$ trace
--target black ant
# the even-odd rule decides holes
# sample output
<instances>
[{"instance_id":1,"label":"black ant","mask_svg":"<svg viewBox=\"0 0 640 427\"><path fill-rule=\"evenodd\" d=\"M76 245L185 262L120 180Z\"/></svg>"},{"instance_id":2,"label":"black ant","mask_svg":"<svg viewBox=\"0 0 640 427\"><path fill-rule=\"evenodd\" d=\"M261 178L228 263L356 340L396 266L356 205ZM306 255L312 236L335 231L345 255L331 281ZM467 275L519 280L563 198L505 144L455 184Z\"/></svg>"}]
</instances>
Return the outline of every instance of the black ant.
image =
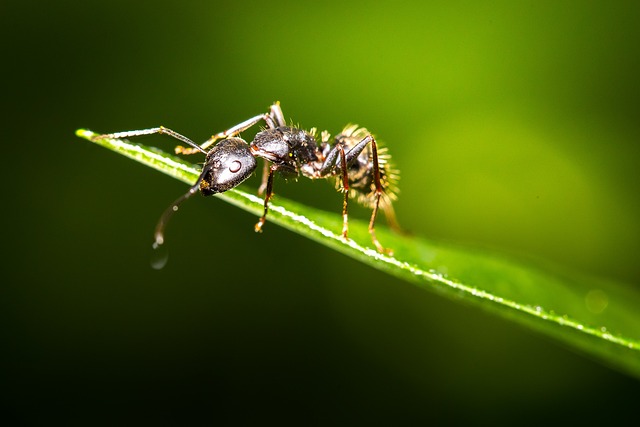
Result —
<instances>
[{"instance_id":1,"label":"black ant","mask_svg":"<svg viewBox=\"0 0 640 427\"><path fill-rule=\"evenodd\" d=\"M398 173L389 162L390 157L384 148L379 149L374 137L364 128L349 124L334 139L333 144L329 144L330 134L324 130L319 136L315 128L308 131L286 124L279 102L275 102L268 112L251 118L211 137L200 146L188 138L168 128L162 127L100 135L96 138L124 138L155 134L166 134L184 143L191 147L176 146L175 152L179 154L192 154L200 152L207 155L201 174L189 191L170 205L161 217L155 230L155 248L163 244L165 227L173 212L177 211L180 204L198 191L207 196L224 192L237 186L251 176L257 166L256 157L265 159L260 195L265 192L263 215L255 226L255 231L260 233L265 222L273 192L273 178L276 171L285 177L296 177L301 175L311 179L332 178L336 179L336 188L344 192L342 237L347 240L348 230L348 198L355 198L360 204L373 209L368 228L373 242L379 252L389 252L378 241L374 228L378 209L382 208L389 223L394 229L399 229L391 202L396 199ZM236 136L260 122L266 122L266 128L259 132L250 144ZM219 140L210 150L205 150Z\"/></svg>"}]
</instances>

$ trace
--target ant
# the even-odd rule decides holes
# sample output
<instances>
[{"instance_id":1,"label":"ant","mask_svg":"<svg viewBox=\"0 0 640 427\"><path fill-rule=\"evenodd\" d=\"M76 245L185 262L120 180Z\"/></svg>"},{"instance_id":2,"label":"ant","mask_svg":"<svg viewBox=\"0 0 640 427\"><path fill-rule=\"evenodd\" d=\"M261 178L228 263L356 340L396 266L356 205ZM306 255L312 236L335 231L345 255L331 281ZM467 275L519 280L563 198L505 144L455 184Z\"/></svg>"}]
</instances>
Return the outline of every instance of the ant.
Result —
<instances>
[{"instance_id":1,"label":"ant","mask_svg":"<svg viewBox=\"0 0 640 427\"><path fill-rule=\"evenodd\" d=\"M330 142L331 135L325 130L318 135L316 127L308 131L286 124L279 102L275 102L267 113L257 115L213 136L199 146L188 138L170 129L162 127L105 134L97 137L117 139L155 134L164 134L180 141L190 147L178 146L174 149L177 154L188 154L203 153L206 157L201 174L189 191L171 204L162 215L156 227L154 249L164 243L164 231L171 216L178 209L180 204L199 191L205 196L221 193L234 188L251 176L257 166L256 158L265 159L261 186L257 192L265 193L263 214L255 226L255 232L261 232L268 213L270 199L273 195L273 181L275 171L287 178L301 175L311 179L328 178L335 179L337 189L344 193L342 212L343 221L342 238L348 239L348 199L353 198L361 204L372 209L369 225L369 232L376 249L382 253L392 253L380 244L375 233L375 221L380 207L392 228L399 230L392 204L396 198L398 173L390 164L390 157L384 148L379 149L375 139L365 128L349 124ZM266 124L266 128L257 133L252 142L248 143L237 135L262 121Z\"/></svg>"}]
</instances>

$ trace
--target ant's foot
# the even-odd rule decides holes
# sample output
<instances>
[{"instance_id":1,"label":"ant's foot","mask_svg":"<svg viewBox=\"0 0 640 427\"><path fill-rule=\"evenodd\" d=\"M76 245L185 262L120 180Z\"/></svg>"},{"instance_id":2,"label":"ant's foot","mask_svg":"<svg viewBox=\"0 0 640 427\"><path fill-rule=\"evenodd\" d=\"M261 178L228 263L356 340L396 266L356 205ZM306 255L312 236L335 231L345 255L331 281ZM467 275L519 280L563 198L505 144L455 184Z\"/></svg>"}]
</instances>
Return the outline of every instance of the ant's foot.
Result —
<instances>
[{"instance_id":1,"label":"ant's foot","mask_svg":"<svg viewBox=\"0 0 640 427\"><path fill-rule=\"evenodd\" d=\"M194 148L181 146L176 146L174 149L175 154L181 154L188 155L193 154L201 152L200 151Z\"/></svg>"}]
</instances>

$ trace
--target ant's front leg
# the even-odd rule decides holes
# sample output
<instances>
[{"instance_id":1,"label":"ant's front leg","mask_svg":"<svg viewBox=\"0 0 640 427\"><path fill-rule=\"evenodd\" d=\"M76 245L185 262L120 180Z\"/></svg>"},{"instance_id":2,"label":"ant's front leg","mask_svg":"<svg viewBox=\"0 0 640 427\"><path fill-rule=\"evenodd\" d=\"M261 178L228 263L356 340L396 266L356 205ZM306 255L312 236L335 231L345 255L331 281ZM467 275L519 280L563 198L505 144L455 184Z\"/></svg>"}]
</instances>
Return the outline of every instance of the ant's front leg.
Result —
<instances>
[{"instance_id":1,"label":"ant's front leg","mask_svg":"<svg viewBox=\"0 0 640 427\"><path fill-rule=\"evenodd\" d=\"M270 108L270 114L273 119L274 119L276 124L281 127L286 126L286 122L281 108L280 106L280 102L276 101Z\"/></svg>"},{"instance_id":2,"label":"ant's front leg","mask_svg":"<svg viewBox=\"0 0 640 427\"><path fill-rule=\"evenodd\" d=\"M202 144L201 148L206 149L217 141L217 140L235 136L264 120L268 128L272 129L277 127L286 125L285 121L279 102L275 102L270 108L270 112L258 115L244 121L222 132L220 132L212 136ZM191 148L186 148L178 145L175 149L176 154L193 154L198 151Z\"/></svg>"},{"instance_id":3,"label":"ant's front leg","mask_svg":"<svg viewBox=\"0 0 640 427\"><path fill-rule=\"evenodd\" d=\"M211 137L200 146L204 151L210 146L220 139L231 137L235 136L253 126L262 120L266 122L269 127L275 126L268 113L255 116L224 131L216 134ZM175 154L184 154L186 155L198 153L198 150L181 146L175 146Z\"/></svg>"},{"instance_id":4,"label":"ant's front leg","mask_svg":"<svg viewBox=\"0 0 640 427\"><path fill-rule=\"evenodd\" d=\"M205 154L207 153L204 149L188 138L170 129L160 126L160 127L138 130L119 132L107 134L99 135L93 138L94 139L109 138L118 139L134 137L147 135L160 134L167 135L191 146L194 153L195 152L201 152Z\"/></svg>"}]
</instances>

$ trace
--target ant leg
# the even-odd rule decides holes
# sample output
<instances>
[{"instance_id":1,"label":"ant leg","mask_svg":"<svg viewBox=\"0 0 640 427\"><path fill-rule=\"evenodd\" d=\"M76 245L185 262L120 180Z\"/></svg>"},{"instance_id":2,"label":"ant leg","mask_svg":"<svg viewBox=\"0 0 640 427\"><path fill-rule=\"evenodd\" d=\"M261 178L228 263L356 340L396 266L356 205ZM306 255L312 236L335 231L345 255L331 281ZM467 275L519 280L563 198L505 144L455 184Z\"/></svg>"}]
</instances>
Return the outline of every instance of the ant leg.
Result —
<instances>
[{"instance_id":1,"label":"ant leg","mask_svg":"<svg viewBox=\"0 0 640 427\"><path fill-rule=\"evenodd\" d=\"M164 134L189 145L192 147L193 152L201 152L207 154L204 149L188 138L170 129L160 126L160 127L138 130L119 132L109 134L105 134L97 136L93 139L108 138L118 139L157 134Z\"/></svg>"},{"instance_id":2,"label":"ant leg","mask_svg":"<svg viewBox=\"0 0 640 427\"><path fill-rule=\"evenodd\" d=\"M286 126L286 121L282 112L279 101L276 101L270 108L270 112L278 126Z\"/></svg>"},{"instance_id":3,"label":"ant leg","mask_svg":"<svg viewBox=\"0 0 640 427\"><path fill-rule=\"evenodd\" d=\"M323 164L319 171L319 176L323 177L333 172L335 167L341 167L342 163L342 159L340 155L340 151L343 150L342 146L337 144L330 151L327 155ZM372 136L368 135L348 152L345 155L345 159L347 167L351 166L367 145L372 142L375 144ZM377 149L376 151L376 160L377 158Z\"/></svg>"},{"instance_id":4,"label":"ant leg","mask_svg":"<svg viewBox=\"0 0 640 427\"><path fill-rule=\"evenodd\" d=\"M262 120L264 120L268 128L272 129L281 126L285 126L286 124L279 102L275 102L270 108L270 112L268 113L257 115L238 124L229 129L214 135L202 144L201 148L205 149L215 143L217 140L234 136L244 131L253 126ZM175 149L176 154L193 154L197 152L193 150L194 149L177 146Z\"/></svg>"},{"instance_id":5,"label":"ant leg","mask_svg":"<svg viewBox=\"0 0 640 427\"><path fill-rule=\"evenodd\" d=\"M381 206L388 224L395 232L402 234L406 234L406 232L399 224L392 204L388 197L384 197L382 200Z\"/></svg>"},{"instance_id":6,"label":"ant leg","mask_svg":"<svg viewBox=\"0 0 640 427\"><path fill-rule=\"evenodd\" d=\"M339 151L341 163L342 176L344 197L343 202L343 211L342 209L343 223L342 236L346 241L348 238L348 206L349 184L348 172L344 149L342 145L339 145Z\"/></svg>"},{"instance_id":7,"label":"ant leg","mask_svg":"<svg viewBox=\"0 0 640 427\"><path fill-rule=\"evenodd\" d=\"M276 166L271 166L269 172L266 188L266 193L264 201L264 210L263 215L256 224L254 228L256 232L262 232L262 227L265 222L268 211L268 205L273 193L272 193L274 173Z\"/></svg>"},{"instance_id":8,"label":"ant leg","mask_svg":"<svg viewBox=\"0 0 640 427\"><path fill-rule=\"evenodd\" d=\"M212 136L200 146L203 150L215 143L217 140L235 136L253 126L262 120L266 122L269 127L274 127L274 123L268 113L255 116L240 123L222 132L220 132ZM193 148L186 148L178 145L175 149L175 154L183 154L187 155L197 153Z\"/></svg>"},{"instance_id":9,"label":"ant leg","mask_svg":"<svg viewBox=\"0 0 640 427\"><path fill-rule=\"evenodd\" d=\"M346 159L349 166L353 164L353 163L362 152L367 145L371 142L372 148L374 161L376 165L378 160L377 151L377 147L374 139L372 135L368 135L364 138L347 153L346 154Z\"/></svg>"},{"instance_id":10,"label":"ant leg","mask_svg":"<svg viewBox=\"0 0 640 427\"><path fill-rule=\"evenodd\" d=\"M269 165L266 160L263 160L263 167L262 180L261 184L258 189L258 194L259 196L263 195L267 187L268 178L270 169Z\"/></svg>"},{"instance_id":11,"label":"ant leg","mask_svg":"<svg viewBox=\"0 0 640 427\"><path fill-rule=\"evenodd\" d=\"M379 242L375 233L375 222L381 198L383 191L380 179L379 161L378 160L377 145L374 138L370 135L365 137L363 141L370 137L371 142L373 163L373 169L375 189L375 203L369 225L369 232L371 236L373 244L375 245L378 252L383 253L392 254L392 251L385 249ZM355 146L358 147L362 142Z\"/></svg>"},{"instance_id":12,"label":"ant leg","mask_svg":"<svg viewBox=\"0 0 640 427\"><path fill-rule=\"evenodd\" d=\"M348 208L349 188L348 163L344 149L343 144L336 144L331 150L327 156L319 172L319 177L323 177L333 172L337 168L339 167L341 172L344 196L342 213L343 219L342 237L346 240L348 237Z\"/></svg>"},{"instance_id":13,"label":"ant leg","mask_svg":"<svg viewBox=\"0 0 640 427\"><path fill-rule=\"evenodd\" d=\"M328 155L319 173L323 176L329 173L333 170L334 164L341 167L343 171L343 175L348 167L355 162L358 157L367 145L371 143L373 163L373 174L375 189L375 201L371 218L369 224L369 231L372 241L379 253L391 253L391 251L385 249L378 240L375 233L375 222L379 208L381 198L384 193L380 179L380 174L377 145L372 135L368 135L343 156L343 150L341 146L337 146L332 149ZM338 150L340 150L340 160L336 160Z\"/></svg>"}]
</instances>

